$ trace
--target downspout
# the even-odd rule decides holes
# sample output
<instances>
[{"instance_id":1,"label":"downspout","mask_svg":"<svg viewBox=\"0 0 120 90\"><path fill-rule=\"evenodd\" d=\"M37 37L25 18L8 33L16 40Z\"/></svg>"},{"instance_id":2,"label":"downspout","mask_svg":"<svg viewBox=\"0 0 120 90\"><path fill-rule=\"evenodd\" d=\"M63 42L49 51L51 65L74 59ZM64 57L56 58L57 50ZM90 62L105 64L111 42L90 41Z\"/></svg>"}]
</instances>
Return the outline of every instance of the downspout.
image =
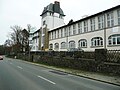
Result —
<instances>
[{"instance_id":1,"label":"downspout","mask_svg":"<svg viewBox=\"0 0 120 90\"><path fill-rule=\"evenodd\" d=\"M106 22L105 13L103 13L104 15L104 49L106 49Z\"/></svg>"}]
</instances>

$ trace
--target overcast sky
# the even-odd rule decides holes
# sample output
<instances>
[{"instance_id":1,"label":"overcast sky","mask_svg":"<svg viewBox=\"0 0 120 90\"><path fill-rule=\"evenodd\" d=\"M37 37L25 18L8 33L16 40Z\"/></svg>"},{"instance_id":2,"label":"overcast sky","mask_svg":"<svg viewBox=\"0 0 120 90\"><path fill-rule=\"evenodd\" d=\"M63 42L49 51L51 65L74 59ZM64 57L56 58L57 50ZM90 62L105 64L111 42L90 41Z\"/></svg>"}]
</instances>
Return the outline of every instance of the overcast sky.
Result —
<instances>
[{"instance_id":1,"label":"overcast sky","mask_svg":"<svg viewBox=\"0 0 120 90\"><path fill-rule=\"evenodd\" d=\"M54 3L55 0L0 0L0 45L3 44L4 44L5 40L9 38L8 35L8 34L13 31L10 28L10 26L18 25L22 27L22 28L26 28L27 23L28 24L32 24L30 25L37 27L35 28L39 29L41 25L41 19L40 15L45 7L49 4L52 3ZM91 15L105 10L115 6L120 5L120 0L58 0L56 1L60 1L60 5L65 15L66 15L65 20L64 18L65 23L68 23L70 19L73 19L74 21L78 20L82 18L82 16L87 15Z\"/></svg>"}]
</instances>

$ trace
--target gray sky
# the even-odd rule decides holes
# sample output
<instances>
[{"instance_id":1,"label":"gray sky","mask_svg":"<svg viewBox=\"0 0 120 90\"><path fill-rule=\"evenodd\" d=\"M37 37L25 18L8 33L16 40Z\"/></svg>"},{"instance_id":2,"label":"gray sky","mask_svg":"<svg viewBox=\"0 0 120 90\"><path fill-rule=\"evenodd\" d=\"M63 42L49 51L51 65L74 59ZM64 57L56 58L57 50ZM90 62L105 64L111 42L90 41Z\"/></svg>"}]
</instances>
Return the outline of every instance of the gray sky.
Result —
<instances>
[{"instance_id":1,"label":"gray sky","mask_svg":"<svg viewBox=\"0 0 120 90\"><path fill-rule=\"evenodd\" d=\"M55 0L0 0L0 45L3 44L4 44L5 40L9 38L8 35L8 34L13 31L10 28L10 26L18 25L22 27L22 28L26 28L27 23L28 24L32 24L30 25L37 27L35 28L39 29L41 25L41 19L40 15L42 12L45 6L46 6L51 3L54 3ZM64 12L65 16L66 15L65 19L65 23L68 23L70 19L73 19L74 21L78 20L82 18L82 16L87 15L91 15L105 10L118 5L120 4L120 0L56 0L61 2L60 3L61 7Z\"/></svg>"}]
</instances>

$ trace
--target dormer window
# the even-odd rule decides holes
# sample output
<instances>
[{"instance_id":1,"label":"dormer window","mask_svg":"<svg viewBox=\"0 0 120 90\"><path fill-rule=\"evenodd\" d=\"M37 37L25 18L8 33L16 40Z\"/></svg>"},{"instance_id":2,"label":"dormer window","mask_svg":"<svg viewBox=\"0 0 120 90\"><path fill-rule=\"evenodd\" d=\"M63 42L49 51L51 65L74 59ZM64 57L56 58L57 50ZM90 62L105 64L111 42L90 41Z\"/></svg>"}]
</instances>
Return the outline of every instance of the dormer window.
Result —
<instances>
[{"instance_id":1,"label":"dormer window","mask_svg":"<svg viewBox=\"0 0 120 90\"><path fill-rule=\"evenodd\" d=\"M50 12L50 16L53 16L53 14L54 13Z\"/></svg>"},{"instance_id":2,"label":"dormer window","mask_svg":"<svg viewBox=\"0 0 120 90\"><path fill-rule=\"evenodd\" d=\"M43 21L43 25L47 24L46 23L46 21Z\"/></svg>"}]
</instances>

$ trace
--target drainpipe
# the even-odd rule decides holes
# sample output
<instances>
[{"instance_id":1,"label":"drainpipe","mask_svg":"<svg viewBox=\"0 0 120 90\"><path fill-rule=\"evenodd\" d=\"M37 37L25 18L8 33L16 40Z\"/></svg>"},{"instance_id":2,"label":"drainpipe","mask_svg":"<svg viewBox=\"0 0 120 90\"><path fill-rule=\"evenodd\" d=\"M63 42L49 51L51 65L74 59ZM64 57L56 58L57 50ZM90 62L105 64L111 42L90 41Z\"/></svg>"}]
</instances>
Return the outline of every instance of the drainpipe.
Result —
<instances>
[{"instance_id":1,"label":"drainpipe","mask_svg":"<svg viewBox=\"0 0 120 90\"><path fill-rule=\"evenodd\" d=\"M106 22L105 13L103 13L104 15L104 49L106 49Z\"/></svg>"},{"instance_id":2,"label":"drainpipe","mask_svg":"<svg viewBox=\"0 0 120 90\"><path fill-rule=\"evenodd\" d=\"M66 44L67 48L66 46L68 52L69 49L69 45L68 40L68 28L66 28Z\"/></svg>"}]
</instances>

